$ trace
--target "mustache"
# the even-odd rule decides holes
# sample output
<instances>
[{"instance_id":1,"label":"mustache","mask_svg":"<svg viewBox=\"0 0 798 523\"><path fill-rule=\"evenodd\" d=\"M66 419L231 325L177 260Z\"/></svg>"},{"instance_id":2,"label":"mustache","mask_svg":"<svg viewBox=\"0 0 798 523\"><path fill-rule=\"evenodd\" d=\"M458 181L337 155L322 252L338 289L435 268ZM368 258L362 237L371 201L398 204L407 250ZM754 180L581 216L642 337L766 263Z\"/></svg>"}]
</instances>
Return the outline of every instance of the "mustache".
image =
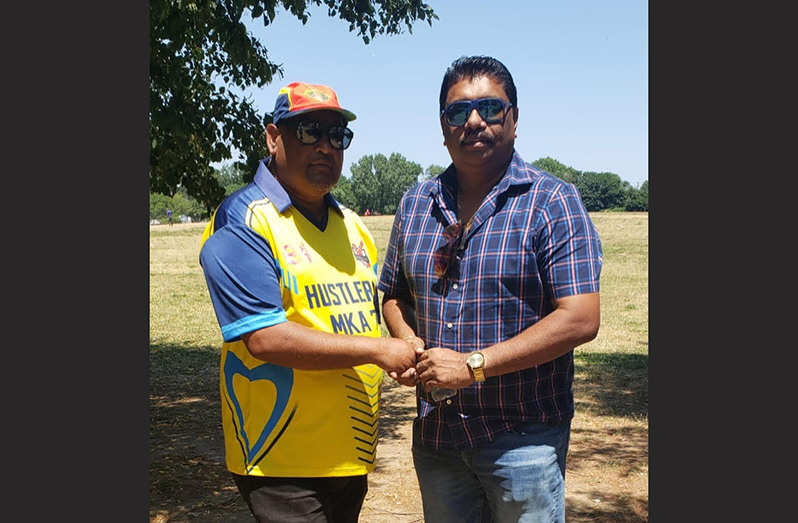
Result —
<instances>
[{"instance_id":1,"label":"mustache","mask_svg":"<svg viewBox=\"0 0 798 523\"><path fill-rule=\"evenodd\" d=\"M326 155L318 155L318 154L310 157L308 161L309 164L323 164L330 167L335 167L335 160Z\"/></svg>"},{"instance_id":2,"label":"mustache","mask_svg":"<svg viewBox=\"0 0 798 523\"><path fill-rule=\"evenodd\" d=\"M492 143L494 142L492 135L488 132L484 131L479 131L472 129L467 129L462 136L460 140L461 144L466 142L473 141L480 141Z\"/></svg>"}]
</instances>

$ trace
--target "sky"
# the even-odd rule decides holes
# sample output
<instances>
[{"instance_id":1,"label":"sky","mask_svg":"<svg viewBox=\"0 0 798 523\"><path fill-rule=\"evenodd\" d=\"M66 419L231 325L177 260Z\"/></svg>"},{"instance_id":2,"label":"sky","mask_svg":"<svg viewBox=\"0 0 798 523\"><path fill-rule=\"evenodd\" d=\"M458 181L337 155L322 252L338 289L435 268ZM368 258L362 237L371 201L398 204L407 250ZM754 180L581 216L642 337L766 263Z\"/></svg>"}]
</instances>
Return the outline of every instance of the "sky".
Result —
<instances>
[{"instance_id":1,"label":"sky","mask_svg":"<svg viewBox=\"0 0 798 523\"><path fill-rule=\"evenodd\" d=\"M443 74L452 61L463 55L490 55L506 64L517 87L519 114L515 149L528 163L547 156L580 171L611 172L636 187L648 178L648 2L637 0L493 0L426 0L439 17L431 26L425 21L414 23L411 34L376 35L367 46L341 19L328 17L326 8L313 7L305 26L287 11L279 10L274 22L264 28L262 19L252 20L246 13L243 20L268 51L269 60L282 65L284 74L268 85L247 91L259 111L271 113L279 88L293 81L324 84L334 88L342 106L358 115L348 126L355 132L351 146L345 151L343 175L350 176L350 166L366 155L398 153L425 169L433 164L445 167L451 163L440 129L438 101Z\"/></svg>"}]
</instances>

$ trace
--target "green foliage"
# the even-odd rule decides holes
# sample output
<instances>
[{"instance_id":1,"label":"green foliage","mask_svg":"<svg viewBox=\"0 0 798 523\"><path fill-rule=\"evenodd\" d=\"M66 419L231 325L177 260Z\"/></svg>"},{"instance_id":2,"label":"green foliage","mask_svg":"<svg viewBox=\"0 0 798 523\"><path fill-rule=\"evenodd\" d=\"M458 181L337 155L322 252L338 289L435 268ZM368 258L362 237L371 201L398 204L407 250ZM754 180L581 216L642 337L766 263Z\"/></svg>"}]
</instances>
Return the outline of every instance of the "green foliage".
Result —
<instances>
[{"instance_id":1,"label":"green foliage","mask_svg":"<svg viewBox=\"0 0 798 523\"><path fill-rule=\"evenodd\" d=\"M621 178L617 174L606 172L599 173L591 172L583 172L578 178L575 184L588 211L598 211L615 207L622 207L624 200L624 192Z\"/></svg>"},{"instance_id":2,"label":"green foliage","mask_svg":"<svg viewBox=\"0 0 798 523\"><path fill-rule=\"evenodd\" d=\"M223 188L225 192L225 196L228 196L234 192L242 188L247 184L245 171L242 170L240 166L233 164L224 165L214 173L217 180ZM253 175L248 177L252 179Z\"/></svg>"},{"instance_id":3,"label":"green foliage","mask_svg":"<svg viewBox=\"0 0 798 523\"><path fill-rule=\"evenodd\" d=\"M351 202L347 205L358 213L362 213L367 209L384 214L394 214L402 195L411 187L417 183L423 172L421 165L407 160L404 156L398 153L393 153L387 159L383 154L367 155L351 166L352 178L339 187L332 193L343 202L347 199Z\"/></svg>"},{"instance_id":4,"label":"green foliage","mask_svg":"<svg viewBox=\"0 0 798 523\"><path fill-rule=\"evenodd\" d=\"M359 206L352 189L352 183L351 179L345 176L342 176L338 183L332 191L333 196L341 203L358 213L361 213L367 208Z\"/></svg>"},{"instance_id":5,"label":"green foliage","mask_svg":"<svg viewBox=\"0 0 798 523\"><path fill-rule=\"evenodd\" d=\"M422 181L433 178L437 176L447 169L446 168L436 164L430 164L420 178L419 181Z\"/></svg>"},{"instance_id":6,"label":"green foliage","mask_svg":"<svg viewBox=\"0 0 798 523\"><path fill-rule=\"evenodd\" d=\"M554 159L549 157L545 157L531 163L537 167L548 172L553 175L569 183L576 183L576 182L581 172Z\"/></svg>"},{"instance_id":7,"label":"green foliage","mask_svg":"<svg viewBox=\"0 0 798 523\"><path fill-rule=\"evenodd\" d=\"M545 157L532 162L535 166L548 172L567 182L576 186L588 211L648 211L648 180L644 181L639 189L634 188L627 181L622 181L617 174L606 172L599 173L587 171L583 172L566 165L550 157Z\"/></svg>"},{"instance_id":8,"label":"green foliage","mask_svg":"<svg viewBox=\"0 0 798 523\"><path fill-rule=\"evenodd\" d=\"M394 153L388 158L381 154L364 156L351 167L352 178L342 177L332 193L336 199L359 214L363 214L366 209L384 214L394 214L402 194L416 183L436 176L446 169L441 166L433 164L423 171L418 163L408 161L401 154ZM536 161L534 165L575 185L579 191L588 211L648 211L648 181L643 182L640 188L636 189L627 182L621 180L617 174L606 172L582 172L546 156Z\"/></svg>"},{"instance_id":9,"label":"green foliage","mask_svg":"<svg viewBox=\"0 0 798 523\"><path fill-rule=\"evenodd\" d=\"M381 154L362 157L351 169L353 174L351 178L343 175L332 192L337 200L359 214L364 214L366 209L385 215L394 214L401 196L413 185L423 180L436 176L446 169L433 163L424 171L419 164L408 160L400 154L394 153L388 158ZM612 173L581 172L548 158L534 164L541 168L543 164L576 180L576 185L590 211L622 212L627 211L648 211L648 181L643 182L638 190L627 182L621 182L618 176ZM172 208L175 223L179 223L179 216L183 214L191 217L194 222L210 217L210 212L184 188L180 187L173 197L150 192L150 218L166 223L166 208ZM211 174L227 196L246 185L253 174L248 175L237 164L225 164Z\"/></svg>"},{"instance_id":10,"label":"green foliage","mask_svg":"<svg viewBox=\"0 0 798 523\"><path fill-rule=\"evenodd\" d=\"M196 221L207 215L206 211L203 205L195 199L188 195L183 190L173 197L173 202L174 206L173 211L173 217L175 220L179 220L179 216L184 215L192 218L192 220Z\"/></svg>"},{"instance_id":11,"label":"green foliage","mask_svg":"<svg viewBox=\"0 0 798 523\"><path fill-rule=\"evenodd\" d=\"M157 219L163 222L165 221L167 214L167 209L172 208L172 198L162 194L154 193L150 193L150 205L149 220Z\"/></svg>"},{"instance_id":12,"label":"green foliage","mask_svg":"<svg viewBox=\"0 0 798 523\"><path fill-rule=\"evenodd\" d=\"M150 193L150 208L149 219L158 219L162 223L168 223L167 213L167 209L171 209L173 216L173 223L180 223L180 216L184 215L191 217L192 221L198 221L208 216L207 212L202 204L195 199L187 195L184 190L171 197L157 193Z\"/></svg>"},{"instance_id":13,"label":"green foliage","mask_svg":"<svg viewBox=\"0 0 798 523\"><path fill-rule=\"evenodd\" d=\"M246 173L243 181L251 181L258 161L266 155L265 126L272 120L270 115L261 116L250 100L240 94L244 89L254 86L260 88L283 75L282 67L269 59L267 50L247 29L241 18L247 10L253 18L261 18L267 27L281 7L306 24L309 6L327 5L327 16L336 16L350 23L349 32L356 31L366 44L378 34L401 34L405 27L412 34L412 23L421 20L429 23L438 18L428 5L417 0L226 0L150 0L150 192L173 197L181 186L209 212L225 197L225 190L214 173L211 164L232 158L232 150L240 151L245 159L236 163Z\"/></svg>"},{"instance_id":14,"label":"green foliage","mask_svg":"<svg viewBox=\"0 0 798 523\"><path fill-rule=\"evenodd\" d=\"M625 192L624 199L624 210L629 211L649 211L648 198L648 179L641 184L640 189L635 189L634 187L628 186Z\"/></svg>"}]
</instances>

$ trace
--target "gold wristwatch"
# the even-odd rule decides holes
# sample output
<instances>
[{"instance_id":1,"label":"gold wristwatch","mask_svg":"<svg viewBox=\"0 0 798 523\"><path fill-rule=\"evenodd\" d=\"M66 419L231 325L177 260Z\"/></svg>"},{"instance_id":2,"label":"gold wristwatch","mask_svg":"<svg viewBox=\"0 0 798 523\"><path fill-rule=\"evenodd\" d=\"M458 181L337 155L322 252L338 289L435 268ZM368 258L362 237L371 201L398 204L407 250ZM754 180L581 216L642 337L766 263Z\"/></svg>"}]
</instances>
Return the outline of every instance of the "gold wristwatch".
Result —
<instances>
[{"instance_id":1,"label":"gold wristwatch","mask_svg":"<svg viewBox=\"0 0 798 523\"><path fill-rule=\"evenodd\" d=\"M473 372L476 382L485 382L485 376L483 371L484 359L484 355L478 351L473 351L469 356L466 361L467 364Z\"/></svg>"}]
</instances>

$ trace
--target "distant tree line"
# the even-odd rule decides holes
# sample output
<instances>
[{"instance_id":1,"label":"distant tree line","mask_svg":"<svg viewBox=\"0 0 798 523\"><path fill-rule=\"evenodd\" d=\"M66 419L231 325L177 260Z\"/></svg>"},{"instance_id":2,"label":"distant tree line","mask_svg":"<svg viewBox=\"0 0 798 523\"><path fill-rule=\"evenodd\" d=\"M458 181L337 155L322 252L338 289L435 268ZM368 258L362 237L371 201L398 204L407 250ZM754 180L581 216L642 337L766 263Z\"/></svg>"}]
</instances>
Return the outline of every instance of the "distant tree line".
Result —
<instances>
[{"instance_id":1,"label":"distant tree line","mask_svg":"<svg viewBox=\"0 0 798 523\"><path fill-rule=\"evenodd\" d=\"M424 169L420 164L408 160L401 154L393 153L388 157L382 154L366 155L350 166L351 177L343 176L332 192L336 199L360 215L366 212L393 215L401 197L409 188L423 180L436 176L446 169L442 166L433 164ZM531 163L536 166L576 186L588 211L648 211L648 179L637 188L622 179L616 174L608 172L580 171L549 157L545 157ZM165 221L167 208L171 209L177 222L180 215L190 216L193 222L209 218L207 208L180 188L173 197L150 192L150 219ZM246 185L246 180L251 178L251 173L244 173L239 166L228 164L214 170L213 175L227 196Z\"/></svg>"},{"instance_id":2,"label":"distant tree line","mask_svg":"<svg viewBox=\"0 0 798 523\"><path fill-rule=\"evenodd\" d=\"M549 157L545 157L531 163L536 166L576 186L588 211L592 212L603 211L648 211L648 180L643 181L640 187L634 187L628 182L623 180L616 174L608 172L579 171L556 160Z\"/></svg>"},{"instance_id":3,"label":"distant tree line","mask_svg":"<svg viewBox=\"0 0 798 523\"><path fill-rule=\"evenodd\" d=\"M179 224L181 216L191 217L192 222L200 221L209 218L209 214L205 205L189 195L185 188L178 187L177 192L171 197L160 193L150 192L150 220L158 220L165 224L167 219L167 209L171 209L173 213L173 220ZM228 164L214 170L213 175L218 183L223 189L226 196L245 186L244 173L240 168L232 164Z\"/></svg>"}]
</instances>

